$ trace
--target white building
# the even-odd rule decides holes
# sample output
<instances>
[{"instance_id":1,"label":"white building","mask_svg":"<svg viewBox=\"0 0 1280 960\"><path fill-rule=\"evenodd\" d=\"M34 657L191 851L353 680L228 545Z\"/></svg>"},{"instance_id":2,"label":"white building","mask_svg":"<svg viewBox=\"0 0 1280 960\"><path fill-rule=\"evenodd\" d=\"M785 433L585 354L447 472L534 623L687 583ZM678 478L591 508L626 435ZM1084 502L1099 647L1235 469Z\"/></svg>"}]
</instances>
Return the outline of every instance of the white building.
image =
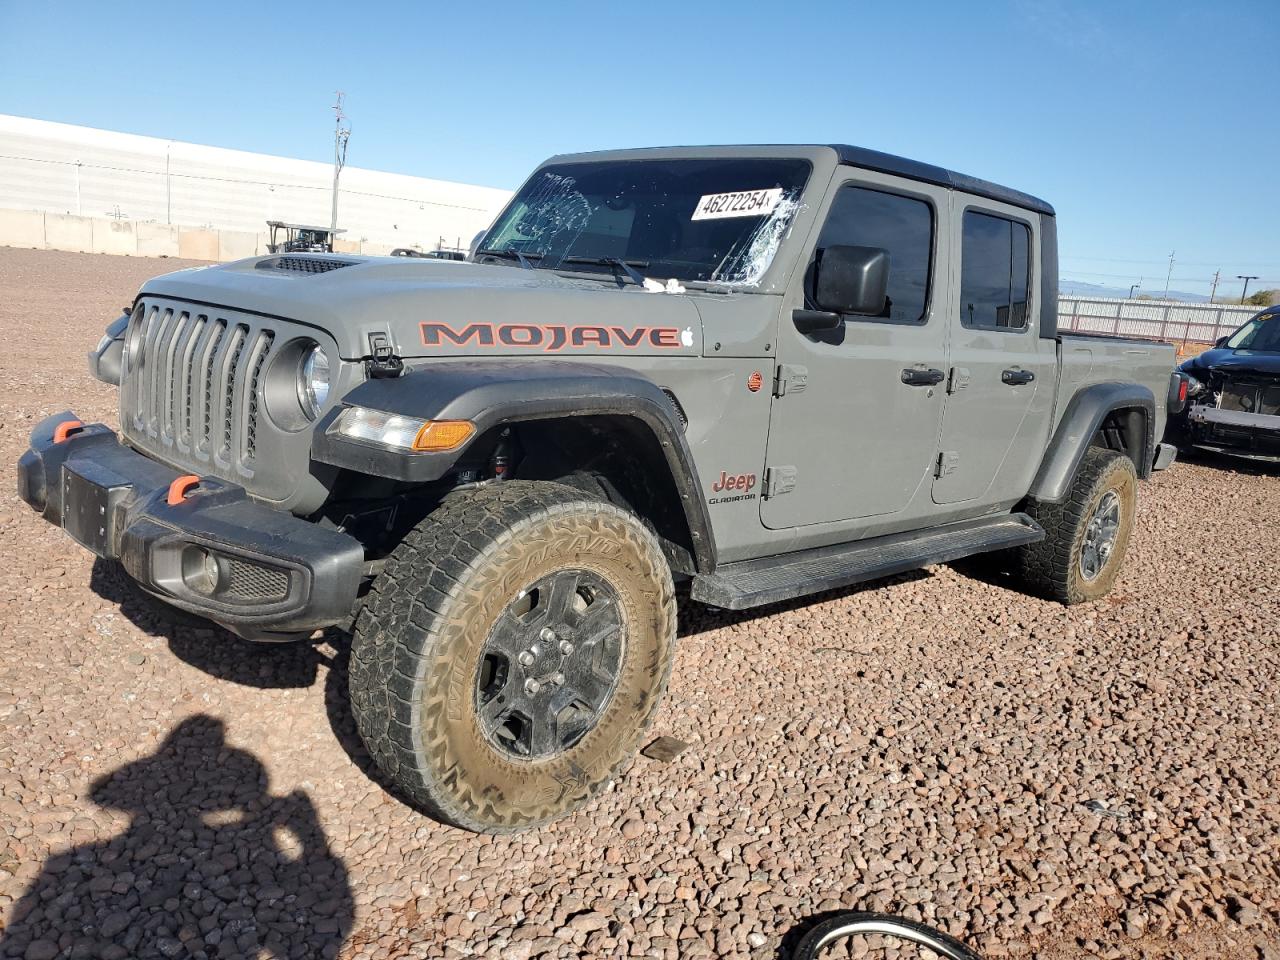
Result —
<instances>
[{"instance_id":1,"label":"white building","mask_svg":"<svg viewBox=\"0 0 1280 960\"><path fill-rule=\"evenodd\" d=\"M265 251L266 220L329 224L333 167L323 163L238 151L5 115L0 115L0 245L150 254L157 252L221 260ZM475 233L486 227L510 196L510 191L350 167L342 170L339 204L340 249L379 254L400 246L427 250L468 244Z\"/></svg>"}]
</instances>

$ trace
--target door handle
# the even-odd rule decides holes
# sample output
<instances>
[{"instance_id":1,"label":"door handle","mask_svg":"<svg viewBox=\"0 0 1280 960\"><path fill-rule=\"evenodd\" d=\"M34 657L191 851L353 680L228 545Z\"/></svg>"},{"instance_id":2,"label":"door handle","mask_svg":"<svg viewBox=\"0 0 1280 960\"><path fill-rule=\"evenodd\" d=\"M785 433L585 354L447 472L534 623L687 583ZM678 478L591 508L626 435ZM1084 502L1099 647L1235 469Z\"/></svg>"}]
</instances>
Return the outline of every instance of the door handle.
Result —
<instances>
[{"instance_id":1,"label":"door handle","mask_svg":"<svg viewBox=\"0 0 1280 960\"><path fill-rule=\"evenodd\" d=\"M1034 381L1035 375L1032 371L1016 369L1007 369L1002 372L1001 378L1003 383L1009 385L1023 385Z\"/></svg>"},{"instance_id":2,"label":"door handle","mask_svg":"<svg viewBox=\"0 0 1280 960\"><path fill-rule=\"evenodd\" d=\"M933 386L941 383L945 378L945 373L938 369L932 369L906 368L901 371L901 379L904 384L911 386Z\"/></svg>"}]
</instances>

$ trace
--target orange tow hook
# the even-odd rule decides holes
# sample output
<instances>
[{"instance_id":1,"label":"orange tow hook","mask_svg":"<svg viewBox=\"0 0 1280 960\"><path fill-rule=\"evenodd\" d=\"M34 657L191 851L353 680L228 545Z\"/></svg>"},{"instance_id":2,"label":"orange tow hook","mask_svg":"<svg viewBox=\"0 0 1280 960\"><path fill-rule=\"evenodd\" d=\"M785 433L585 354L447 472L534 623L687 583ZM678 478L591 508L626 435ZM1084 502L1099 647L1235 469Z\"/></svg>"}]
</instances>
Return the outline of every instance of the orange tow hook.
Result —
<instances>
[{"instance_id":1,"label":"orange tow hook","mask_svg":"<svg viewBox=\"0 0 1280 960\"><path fill-rule=\"evenodd\" d=\"M188 491L199 484L200 478L195 475L182 475L173 480L168 489L167 502L168 506L175 506L183 502L186 498Z\"/></svg>"},{"instance_id":2,"label":"orange tow hook","mask_svg":"<svg viewBox=\"0 0 1280 960\"><path fill-rule=\"evenodd\" d=\"M59 443L64 442L68 437L82 429L84 425L80 420L72 419L58 424L55 429L53 436L53 443Z\"/></svg>"}]
</instances>

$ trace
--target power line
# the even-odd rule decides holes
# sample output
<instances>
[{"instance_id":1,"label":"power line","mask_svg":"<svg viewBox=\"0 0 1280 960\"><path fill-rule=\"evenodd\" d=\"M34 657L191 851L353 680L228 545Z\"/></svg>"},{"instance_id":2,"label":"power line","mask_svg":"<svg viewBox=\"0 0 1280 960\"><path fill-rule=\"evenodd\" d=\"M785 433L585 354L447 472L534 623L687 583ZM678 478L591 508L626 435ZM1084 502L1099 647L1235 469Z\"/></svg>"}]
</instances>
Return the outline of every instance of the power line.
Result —
<instances>
[{"instance_id":1,"label":"power line","mask_svg":"<svg viewBox=\"0 0 1280 960\"><path fill-rule=\"evenodd\" d=\"M1101 257L1093 257L1081 255L1071 255L1063 254L1059 259L1094 262L1117 263L1129 263L1141 265L1163 265L1167 262L1167 258L1160 260ZM1280 261L1233 261L1248 266L1280 267ZM1178 262L1185 266L1201 266L1208 267L1217 266L1216 262L1197 262L1184 260Z\"/></svg>"},{"instance_id":2,"label":"power line","mask_svg":"<svg viewBox=\"0 0 1280 960\"><path fill-rule=\"evenodd\" d=\"M1099 277L1111 279L1117 279L1132 280L1133 274L1128 272L1123 274L1082 270L1071 268L1064 268L1063 274L1069 273L1078 277ZM1175 278L1171 278L1171 282L1186 283L1210 283L1213 276L1181 276ZM1263 278L1262 283L1276 283L1280 280Z\"/></svg>"}]
</instances>

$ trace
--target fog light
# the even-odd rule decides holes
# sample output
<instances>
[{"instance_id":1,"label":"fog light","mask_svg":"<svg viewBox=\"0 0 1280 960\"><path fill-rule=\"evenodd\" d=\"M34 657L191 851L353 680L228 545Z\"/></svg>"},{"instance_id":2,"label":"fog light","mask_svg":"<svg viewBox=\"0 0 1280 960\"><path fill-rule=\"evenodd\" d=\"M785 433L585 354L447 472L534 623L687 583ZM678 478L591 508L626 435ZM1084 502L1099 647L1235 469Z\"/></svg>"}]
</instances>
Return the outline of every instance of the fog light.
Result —
<instances>
[{"instance_id":1,"label":"fog light","mask_svg":"<svg viewBox=\"0 0 1280 960\"><path fill-rule=\"evenodd\" d=\"M182 578L186 586L193 591L204 596L212 596L218 587L221 575L220 567L217 558L212 552L197 546L189 546L182 553Z\"/></svg>"}]
</instances>

